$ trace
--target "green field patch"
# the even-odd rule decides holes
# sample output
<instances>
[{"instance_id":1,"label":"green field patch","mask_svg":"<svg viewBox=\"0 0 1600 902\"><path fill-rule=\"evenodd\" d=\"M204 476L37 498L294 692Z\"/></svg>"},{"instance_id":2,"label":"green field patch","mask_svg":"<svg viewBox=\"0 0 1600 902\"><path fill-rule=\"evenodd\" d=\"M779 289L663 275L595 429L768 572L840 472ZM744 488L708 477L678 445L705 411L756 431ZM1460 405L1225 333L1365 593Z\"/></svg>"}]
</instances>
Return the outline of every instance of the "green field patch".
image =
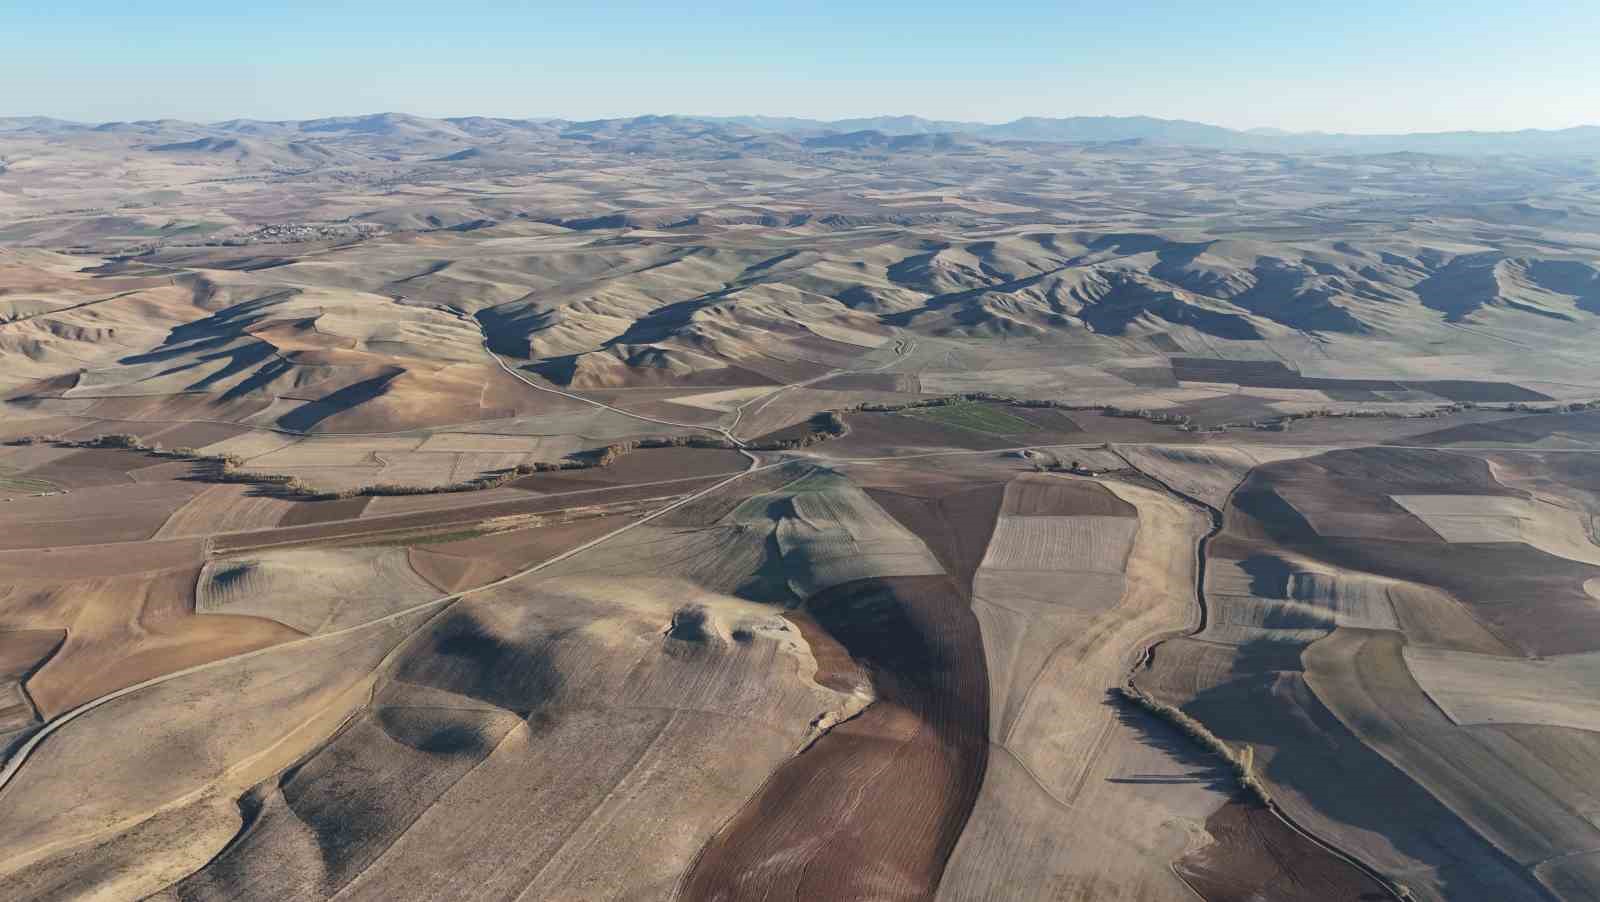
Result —
<instances>
[{"instance_id":1,"label":"green field patch","mask_svg":"<svg viewBox=\"0 0 1600 902\"><path fill-rule=\"evenodd\" d=\"M209 233L227 227L228 223L205 221L199 221L182 225L176 222L170 223L158 230L158 233L168 236L187 234Z\"/></svg>"},{"instance_id":2,"label":"green field patch","mask_svg":"<svg viewBox=\"0 0 1600 902\"><path fill-rule=\"evenodd\" d=\"M8 468L0 467L0 491L34 493L60 491L60 486L42 479L18 475L13 475L13 471Z\"/></svg>"},{"instance_id":3,"label":"green field patch","mask_svg":"<svg viewBox=\"0 0 1600 902\"><path fill-rule=\"evenodd\" d=\"M902 415L991 434L1013 434L1039 431L1039 426L1006 412L996 405L963 401L944 405L909 409L901 412Z\"/></svg>"}]
</instances>

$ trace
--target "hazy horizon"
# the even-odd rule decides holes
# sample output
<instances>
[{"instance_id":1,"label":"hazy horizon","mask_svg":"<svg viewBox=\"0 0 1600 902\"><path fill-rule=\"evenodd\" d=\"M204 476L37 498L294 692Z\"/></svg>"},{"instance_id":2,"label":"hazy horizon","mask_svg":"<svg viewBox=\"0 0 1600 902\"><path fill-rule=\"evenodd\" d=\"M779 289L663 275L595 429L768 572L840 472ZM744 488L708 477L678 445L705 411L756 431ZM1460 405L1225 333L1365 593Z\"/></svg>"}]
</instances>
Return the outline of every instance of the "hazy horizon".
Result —
<instances>
[{"instance_id":1,"label":"hazy horizon","mask_svg":"<svg viewBox=\"0 0 1600 902\"><path fill-rule=\"evenodd\" d=\"M72 7L12 9L0 15L0 80L30 86L0 102L0 116L38 115L92 122L171 118L205 122L239 118L286 120L403 110L417 115L597 119L685 109L696 115L764 115L833 120L891 114L988 123L1036 117L1139 115L1231 127L1374 134L1552 129L1600 123L1600 91L1588 70L1589 49L1600 43L1600 21L1581 3L1541 0L1514 9L1488 2L1424 2L1402 9L1365 1L1314 10L1256 8L1239 0L1225 0L1202 9L1160 0L1073 9L1031 0L975 9L930 9L898 0L861 4L814 2L768 9L716 4L666 10L635 2L539 10L498 2L463 13L409 0L383 6L364 2L330 11L299 0L261 8L224 8L191 0L173 0L154 10L92 0Z\"/></svg>"},{"instance_id":2,"label":"hazy horizon","mask_svg":"<svg viewBox=\"0 0 1600 902\"><path fill-rule=\"evenodd\" d=\"M42 118L87 125L111 123L170 120L202 125L215 125L232 121L292 122L388 115L444 120L478 117L515 120L575 122L617 120L654 116L712 120L745 119L793 120L829 123L860 120L912 118L933 122L957 122L967 125L990 126L1003 125L1025 119L1067 120L1077 118L1122 119L1149 119L1172 122L1188 122L1231 129L1239 132L1264 131L1303 136L1336 134L1373 137L1460 133L1512 133L1522 131L1560 131L1573 128L1600 127L1600 118L1563 125L1535 126L1516 128L1434 129L1402 132L1319 129L1285 129L1274 126L1227 126L1219 123L1135 113L1060 114L1054 115L1025 114L1007 119L953 119L916 113L884 112L845 116L808 116L779 112L751 112L713 113L650 110L609 116L491 113L468 111L437 113L423 113L402 109L369 109L320 115L266 117L240 115L203 118L172 116L132 117L117 119L87 119L55 115L47 112L3 113L0 119Z\"/></svg>"},{"instance_id":3,"label":"hazy horizon","mask_svg":"<svg viewBox=\"0 0 1600 902\"><path fill-rule=\"evenodd\" d=\"M1600 899L1600 99L1597 0L1348 0L1344 3L800 0L783 3L306 2L16 0L0 9L0 111L67 118L0 120L0 885L9 899L210 902L510 900L1048 902L1595 902Z\"/></svg>"}]
</instances>

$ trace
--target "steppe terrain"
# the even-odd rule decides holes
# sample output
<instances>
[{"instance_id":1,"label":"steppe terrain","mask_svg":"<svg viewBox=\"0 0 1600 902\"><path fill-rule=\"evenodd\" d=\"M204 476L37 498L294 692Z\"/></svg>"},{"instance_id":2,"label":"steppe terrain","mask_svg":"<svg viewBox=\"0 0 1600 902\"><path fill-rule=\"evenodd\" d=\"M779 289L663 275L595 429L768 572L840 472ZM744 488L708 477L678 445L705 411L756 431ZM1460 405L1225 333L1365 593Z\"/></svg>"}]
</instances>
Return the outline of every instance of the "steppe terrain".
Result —
<instances>
[{"instance_id":1,"label":"steppe terrain","mask_svg":"<svg viewBox=\"0 0 1600 902\"><path fill-rule=\"evenodd\" d=\"M580 899L1167 900L1588 899L1600 896L1600 146L1540 154L1380 152L1256 141L1034 140L1012 133L671 117L565 122L385 115L300 122L0 122L0 892L7 899Z\"/></svg>"}]
</instances>

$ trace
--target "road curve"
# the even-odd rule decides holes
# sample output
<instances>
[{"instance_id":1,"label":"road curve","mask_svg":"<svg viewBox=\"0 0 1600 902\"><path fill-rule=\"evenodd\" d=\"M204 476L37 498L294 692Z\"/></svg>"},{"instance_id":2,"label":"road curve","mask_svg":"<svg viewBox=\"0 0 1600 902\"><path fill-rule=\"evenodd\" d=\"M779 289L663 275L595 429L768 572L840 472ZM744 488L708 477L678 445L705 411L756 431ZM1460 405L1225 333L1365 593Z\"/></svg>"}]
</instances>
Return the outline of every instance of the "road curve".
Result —
<instances>
[{"instance_id":1,"label":"road curve","mask_svg":"<svg viewBox=\"0 0 1600 902\"><path fill-rule=\"evenodd\" d=\"M133 693L188 675L298 645L323 641L380 623L395 620L433 606L445 607L461 598L501 586L570 558L688 503L720 489L753 473L782 466L784 461L758 467L756 457L746 454L752 460L749 468L698 492L688 495L641 518L553 557L495 581L414 605L377 619L336 631L315 635L179 670L106 694L67 711L50 720L15 752L0 771L0 802L4 797L4 792L36 750L51 736L78 718L101 706Z\"/></svg>"}]
</instances>

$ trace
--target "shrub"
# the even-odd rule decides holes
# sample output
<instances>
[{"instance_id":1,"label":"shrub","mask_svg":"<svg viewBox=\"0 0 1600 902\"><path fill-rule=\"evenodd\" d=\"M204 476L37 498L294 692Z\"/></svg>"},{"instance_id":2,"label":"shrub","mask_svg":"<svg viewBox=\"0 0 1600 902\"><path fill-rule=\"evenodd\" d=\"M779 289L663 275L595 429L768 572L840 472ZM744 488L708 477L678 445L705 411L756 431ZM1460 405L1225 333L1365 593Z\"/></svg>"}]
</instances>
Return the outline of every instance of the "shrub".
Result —
<instances>
[{"instance_id":1,"label":"shrub","mask_svg":"<svg viewBox=\"0 0 1600 902\"><path fill-rule=\"evenodd\" d=\"M90 439L80 444L87 447L120 449L127 450L148 450L149 448L141 438L131 434L104 434Z\"/></svg>"}]
</instances>

